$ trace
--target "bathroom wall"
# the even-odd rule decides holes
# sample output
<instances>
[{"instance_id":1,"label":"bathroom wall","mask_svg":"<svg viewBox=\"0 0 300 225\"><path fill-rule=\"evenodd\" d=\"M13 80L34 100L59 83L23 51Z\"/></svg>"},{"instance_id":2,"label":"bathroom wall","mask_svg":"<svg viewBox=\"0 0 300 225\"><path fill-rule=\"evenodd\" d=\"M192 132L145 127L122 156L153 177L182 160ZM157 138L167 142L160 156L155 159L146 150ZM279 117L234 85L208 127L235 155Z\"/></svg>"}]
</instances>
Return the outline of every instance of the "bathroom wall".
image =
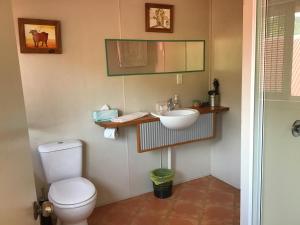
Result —
<instances>
[{"instance_id":1,"label":"bathroom wall","mask_svg":"<svg viewBox=\"0 0 300 225\"><path fill-rule=\"evenodd\" d=\"M1 179L0 192L1 205L0 203L0 224L20 225L18 224L31 225L35 224L32 215L32 203L36 200L32 164L30 154L29 140L25 115L25 108L22 90L21 79L15 40L14 27L10 0L0 0L0 59L0 103L1 107L0 114L0 175Z\"/></svg>"},{"instance_id":2,"label":"bathroom wall","mask_svg":"<svg viewBox=\"0 0 300 225\"><path fill-rule=\"evenodd\" d=\"M221 105L230 106L230 111L218 116L219 129L217 139L212 145L211 158L211 174L236 187L240 188L240 163L241 149L240 145L241 135L241 84L242 62L242 42L243 0L231 0L227 1L217 0L212 0L212 19L211 24L212 28L211 69L211 79L218 78L220 82L221 86L220 90L221 94Z\"/></svg>"},{"instance_id":3,"label":"bathroom wall","mask_svg":"<svg viewBox=\"0 0 300 225\"><path fill-rule=\"evenodd\" d=\"M94 0L87 1L81 0L54 0L50 1L22 0L12 0L16 31L18 17L31 18L57 19L61 21L62 29L63 55L29 54L19 54L31 145L37 189L44 185L44 178L36 148L39 144L60 139L78 138L85 142L84 173L96 186L99 192L98 205L130 197L151 190L151 183L148 177L149 171L159 166L160 151L140 154L136 153L135 128L120 129L120 139L114 141L103 138L103 128L95 125L91 119L91 112L106 103L127 113L137 111L153 111L157 101L165 100L175 94L180 94L183 106L190 106L192 99L202 99L208 92L208 63L205 72L183 74L183 85L176 85L176 75L153 75L118 77L107 77L105 57L104 38L176 39L203 39L208 41L209 33L209 0L194 0L184 1L180 0L156 1L175 5L175 22L174 33L170 34L162 33L146 33L144 26L144 0L104 0L100 1ZM177 172L176 182L185 181L210 174L210 152L211 140L176 147L174 151L174 162Z\"/></svg>"}]
</instances>

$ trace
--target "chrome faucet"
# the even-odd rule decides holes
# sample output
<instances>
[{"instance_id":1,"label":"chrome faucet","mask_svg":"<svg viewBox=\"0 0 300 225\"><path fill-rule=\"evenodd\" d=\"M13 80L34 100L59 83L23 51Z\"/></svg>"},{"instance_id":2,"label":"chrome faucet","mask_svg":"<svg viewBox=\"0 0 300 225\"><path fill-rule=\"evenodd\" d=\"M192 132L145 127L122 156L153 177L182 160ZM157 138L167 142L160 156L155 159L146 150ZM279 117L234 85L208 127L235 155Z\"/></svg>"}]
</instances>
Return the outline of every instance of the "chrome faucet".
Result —
<instances>
[{"instance_id":1,"label":"chrome faucet","mask_svg":"<svg viewBox=\"0 0 300 225\"><path fill-rule=\"evenodd\" d=\"M169 99L168 99L167 103L167 107L168 111L171 111L175 109L175 105L172 98L171 98Z\"/></svg>"}]
</instances>

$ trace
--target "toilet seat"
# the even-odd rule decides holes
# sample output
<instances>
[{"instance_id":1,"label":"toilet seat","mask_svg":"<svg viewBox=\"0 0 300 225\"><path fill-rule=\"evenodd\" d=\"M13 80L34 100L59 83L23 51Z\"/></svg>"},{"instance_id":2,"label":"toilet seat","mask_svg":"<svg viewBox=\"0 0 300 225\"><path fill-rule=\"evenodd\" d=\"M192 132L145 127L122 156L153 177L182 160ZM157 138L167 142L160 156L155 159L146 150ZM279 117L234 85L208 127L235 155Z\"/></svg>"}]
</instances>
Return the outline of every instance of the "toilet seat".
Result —
<instances>
[{"instance_id":1,"label":"toilet seat","mask_svg":"<svg viewBox=\"0 0 300 225\"><path fill-rule=\"evenodd\" d=\"M59 207L64 208L74 208L82 206L87 204L94 200L96 197L96 190L93 184L88 180L82 177L75 177L77 178L72 178L59 181L51 184L48 196L49 200L54 204Z\"/></svg>"}]
</instances>

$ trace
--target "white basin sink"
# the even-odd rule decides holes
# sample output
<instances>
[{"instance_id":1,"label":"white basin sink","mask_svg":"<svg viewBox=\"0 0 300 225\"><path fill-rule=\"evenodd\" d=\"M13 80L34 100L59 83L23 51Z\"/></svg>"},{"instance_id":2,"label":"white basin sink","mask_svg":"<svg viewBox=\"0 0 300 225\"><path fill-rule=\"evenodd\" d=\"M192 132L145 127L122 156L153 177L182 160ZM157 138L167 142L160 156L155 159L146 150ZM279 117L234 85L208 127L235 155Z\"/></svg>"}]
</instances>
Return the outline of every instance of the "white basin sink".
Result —
<instances>
[{"instance_id":1,"label":"white basin sink","mask_svg":"<svg viewBox=\"0 0 300 225\"><path fill-rule=\"evenodd\" d=\"M198 118L199 116L199 111L194 109L177 109L179 110L174 110L161 113L151 113L154 117L159 117L161 122L166 128L173 129L182 129L187 128L194 124Z\"/></svg>"}]
</instances>

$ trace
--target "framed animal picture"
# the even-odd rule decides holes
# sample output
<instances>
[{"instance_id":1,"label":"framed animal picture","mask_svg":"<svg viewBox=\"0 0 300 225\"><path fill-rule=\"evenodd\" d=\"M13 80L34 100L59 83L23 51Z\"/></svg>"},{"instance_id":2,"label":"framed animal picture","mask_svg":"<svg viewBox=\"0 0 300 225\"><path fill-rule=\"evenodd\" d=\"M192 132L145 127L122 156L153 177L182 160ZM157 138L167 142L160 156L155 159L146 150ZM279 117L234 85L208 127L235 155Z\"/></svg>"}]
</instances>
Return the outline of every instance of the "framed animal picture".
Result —
<instances>
[{"instance_id":1,"label":"framed animal picture","mask_svg":"<svg viewBox=\"0 0 300 225\"><path fill-rule=\"evenodd\" d=\"M145 22L146 32L162 32L173 33L174 21L173 22L174 7L173 5L161 4L149 3L145 3Z\"/></svg>"},{"instance_id":2,"label":"framed animal picture","mask_svg":"<svg viewBox=\"0 0 300 225\"><path fill-rule=\"evenodd\" d=\"M19 18L18 21L19 30L20 50L21 53L39 53L58 54L62 54L61 33L60 26L60 22L55 20L27 19L29 18Z\"/></svg>"}]
</instances>

